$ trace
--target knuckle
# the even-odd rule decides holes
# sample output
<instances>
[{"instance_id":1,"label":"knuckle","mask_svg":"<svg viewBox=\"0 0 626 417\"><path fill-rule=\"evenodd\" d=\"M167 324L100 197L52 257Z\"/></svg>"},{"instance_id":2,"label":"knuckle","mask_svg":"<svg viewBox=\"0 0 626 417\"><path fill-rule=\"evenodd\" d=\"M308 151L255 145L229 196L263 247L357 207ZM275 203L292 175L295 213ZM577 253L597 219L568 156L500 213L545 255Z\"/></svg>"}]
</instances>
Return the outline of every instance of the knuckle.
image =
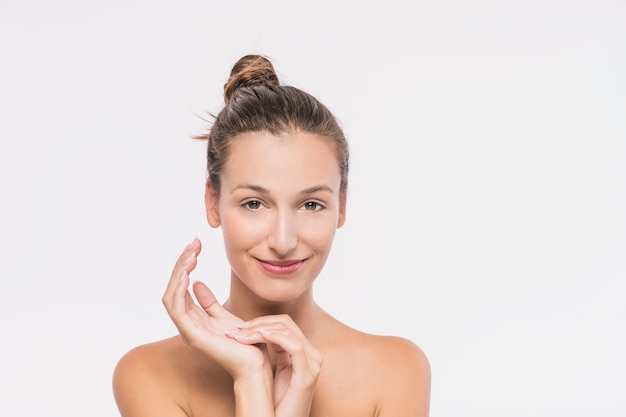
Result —
<instances>
[{"instance_id":1,"label":"knuckle","mask_svg":"<svg viewBox=\"0 0 626 417\"><path fill-rule=\"evenodd\" d=\"M282 313L284 314L278 314L277 318L281 323L285 324L291 321L291 317L287 314Z\"/></svg>"},{"instance_id":2,"label":"knuckle","mask_svg":"<svg viewBox=\"0 0 626 417\"><path fill-rule=\"evenodd\" d=\"M294 354L300 354L306 351L302 345L297 345L293 350Z\"/></svg>"}]
</instances>

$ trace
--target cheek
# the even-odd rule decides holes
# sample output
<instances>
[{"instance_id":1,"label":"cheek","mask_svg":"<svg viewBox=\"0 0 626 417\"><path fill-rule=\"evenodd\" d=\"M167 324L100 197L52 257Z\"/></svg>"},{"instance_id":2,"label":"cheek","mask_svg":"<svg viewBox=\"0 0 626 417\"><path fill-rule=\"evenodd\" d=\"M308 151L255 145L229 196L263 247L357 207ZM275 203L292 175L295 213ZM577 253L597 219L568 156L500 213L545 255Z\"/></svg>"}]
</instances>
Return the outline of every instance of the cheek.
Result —
<instances>
[{"instance_id":1,"label":"cheek","mask_svg":"<svg viewBox=\"0 0 626 417\"><path fill-rule=\"evenodd\" d=\"M336 218L330 217L322 220L318 219L315 221L302 223L299 228L299 236L301 241L305 242L312 247L319 253L328 252L335 236L336 228Z\"/></svg>"},{"instance_id":2,"label":"cheek","mask_svg":"<svg viewBox=\"0 0 626 417\"><path fill-rule=\"evenodd\" d=\"M227 249L245 248L249 247L262 238L263 232L262 222L256 221L252 221L241 216L233 215L227 215L222 218L222 230L225 244Z\"/></svg>"}]
</instances>

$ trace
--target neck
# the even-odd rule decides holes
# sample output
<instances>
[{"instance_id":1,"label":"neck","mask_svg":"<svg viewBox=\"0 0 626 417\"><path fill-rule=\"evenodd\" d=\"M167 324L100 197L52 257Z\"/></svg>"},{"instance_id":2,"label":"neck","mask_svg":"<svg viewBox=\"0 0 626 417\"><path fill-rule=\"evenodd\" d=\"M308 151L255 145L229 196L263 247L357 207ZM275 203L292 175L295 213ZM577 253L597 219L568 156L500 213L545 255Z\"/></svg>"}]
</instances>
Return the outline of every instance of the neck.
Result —
<instances>
[{"instance_id":1,"label":"neck","mask_svg":"<svg viewBox=\"0 0 626 417\"><path fill-rule=\"evenodd\" d=\"M245 321L261 316L285 314L289 315L305 335L312 336L316 325L320 323L324 312L315 302L312 295L312 288L307 289L306 291L296 298L288 301L275 301L263 299L252 292L239 281L236 278L231 281L231 289L229 297L224 303L224 307L232 313Z\"/></svg>"}]
</instances>

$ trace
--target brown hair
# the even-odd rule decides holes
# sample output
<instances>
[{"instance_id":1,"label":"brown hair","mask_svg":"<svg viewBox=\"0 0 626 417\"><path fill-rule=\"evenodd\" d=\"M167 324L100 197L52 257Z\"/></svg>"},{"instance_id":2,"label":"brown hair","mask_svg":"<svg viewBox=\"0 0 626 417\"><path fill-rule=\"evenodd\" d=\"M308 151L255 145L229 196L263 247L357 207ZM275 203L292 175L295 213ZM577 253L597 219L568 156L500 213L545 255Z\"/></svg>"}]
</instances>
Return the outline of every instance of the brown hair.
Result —
<instances>
[{"instance_id":1,"label":"brown hair","mask_svg":"<svg viewBox=\"0 0 626 417\"><path fill-rule=\"evenodd\" d=\"M346 192L349 163L349 151L347 141L336 119L329 109L313 96L297 88L280 84L278 77L271 62L265 57L260 55L246 55L239 59L232 68L230 76L224 87L225 107L216 115L208 133L194 137L208 141L207 152L207 167L210 180L215 190L220 191L220 173L227 158L231 141L238 135L249 132L268 132L274 135L285 133L292 134L300 132L314 134L329 141L335 150L341 174L341 192Z\"/></svg>"}]
</instances>

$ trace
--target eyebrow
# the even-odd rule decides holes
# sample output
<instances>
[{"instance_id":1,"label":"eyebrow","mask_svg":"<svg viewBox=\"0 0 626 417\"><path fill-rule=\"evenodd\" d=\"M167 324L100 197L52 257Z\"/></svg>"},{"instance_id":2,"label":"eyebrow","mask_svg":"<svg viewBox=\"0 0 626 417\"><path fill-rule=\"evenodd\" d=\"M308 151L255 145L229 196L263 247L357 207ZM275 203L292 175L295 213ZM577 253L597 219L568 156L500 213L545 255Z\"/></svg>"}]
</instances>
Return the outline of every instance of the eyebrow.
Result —
<instances>
[{"instance_id":1,"label":"eyebrow","mask_svg":"<svg viewBox=\"0 0 626 417\"><path fill-rule=\"evenodd\" d=\"M232 189L231 192L232 193L239 189L246 189L254 191L265 194L269 194L269 190L265 189L266 188L257 185L249 184L239 184Z\"/></svg>"},{"instance_id":2,"label":"eyebrow","mask_svg":"<svg viewBox=\"0 0 626 417\"><path fill-rule=\"evenodd\" d=\"M258 192L264 194L268 194L271 192L265 188L258 185L250 184L239 184L231 190L231 193L239 189L246 189ZM321 191L326 191L334 194L333 189L325 185L319 185L311 187L305 189L300 192L301 195L307 195L315 193Z\"/></svg>"},{"instance_id":3,"label":"eyebrow","mask_svg":"<svg viewBox=\"0 0 626 417\"><path fill-rule=\"evenodd\" d=\"M321 191L326 191L332 193L330 194L334 194L334 193L333 189L325 185L317 185L319 186L314 186L306 189L300 192L302 193L299 194L305 195L312 194Z\"/></svg>"}]
</instances>

